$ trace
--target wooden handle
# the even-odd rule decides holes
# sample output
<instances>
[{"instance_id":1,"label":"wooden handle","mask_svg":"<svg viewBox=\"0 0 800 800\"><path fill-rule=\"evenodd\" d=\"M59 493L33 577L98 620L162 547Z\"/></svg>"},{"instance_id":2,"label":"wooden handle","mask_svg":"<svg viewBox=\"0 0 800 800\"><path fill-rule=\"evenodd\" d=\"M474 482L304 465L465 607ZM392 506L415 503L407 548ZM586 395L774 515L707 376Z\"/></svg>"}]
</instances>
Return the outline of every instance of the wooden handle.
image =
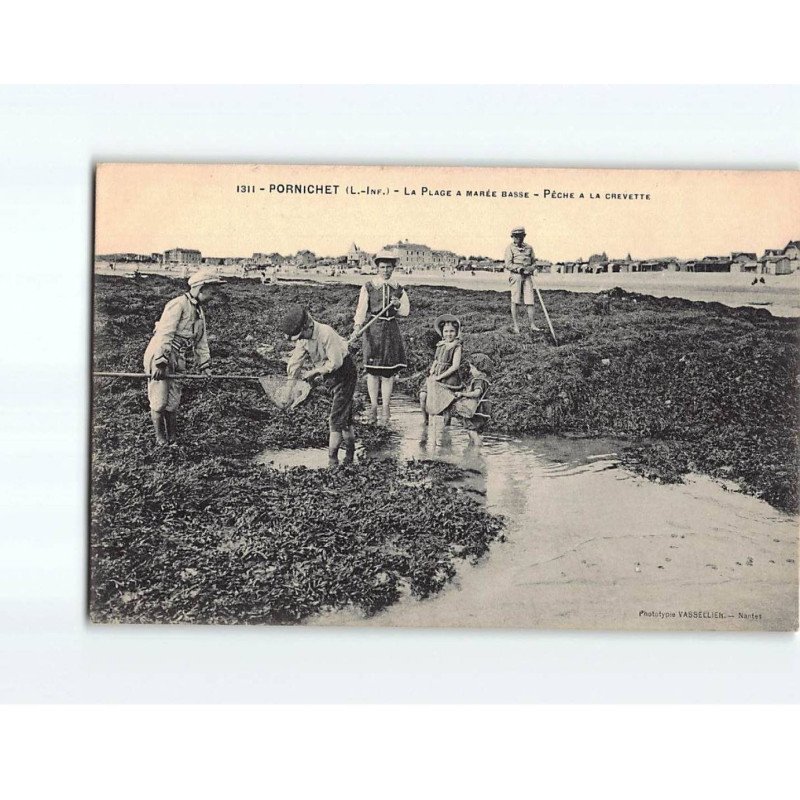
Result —
<instances>
[{"instance_id":1,"label":"wooden handle","mask_svg":"<svg viewBox=\"0 0 800 800\"><path fill-rule=\"evenodd\" d=\"M382 317L383 314L391 308L392 304L390 301L386 306L381 309L376 315L359 329L358 331L354 332L348 340L348 344L351 344L356 341L358 337L364 333L372 324Z\"/></svg>"},{"instance_id":2,"label":"wooden handle","mask_svg":"<svg viewBox=\"0 0 800 800\"><path fill-rule=\"evenodd\" d=\"M164 379L173 379L222 380L248 380L259 381L259 376L235 374L212 374L208 375L188 374L167 374ZM100 372L94 372L92 377L125 378L137 378L142 379L152 377L146 373Z\"/></svg>"},{"instance_id":3,"label":"wooden handle","mask_svg":"<svg viewBox=\"0 0 800 800\"><path fill-rule=\"evenodd\" d=\"M547 323L555 345L556 345L557 347L558 343L554 329L547 310L544 303L542 296L538 288L535 285L535 291L539 301Z\"/></svg>"}]
</instances>

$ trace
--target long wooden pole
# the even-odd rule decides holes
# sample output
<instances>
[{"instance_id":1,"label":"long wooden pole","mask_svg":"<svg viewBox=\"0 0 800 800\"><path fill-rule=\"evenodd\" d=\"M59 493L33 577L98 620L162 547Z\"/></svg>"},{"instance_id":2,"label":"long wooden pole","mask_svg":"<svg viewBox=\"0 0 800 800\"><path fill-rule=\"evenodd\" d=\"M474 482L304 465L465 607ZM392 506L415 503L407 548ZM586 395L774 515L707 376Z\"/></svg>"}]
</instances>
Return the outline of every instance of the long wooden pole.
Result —
<instances>
[{"instance_id":1,"label":"long wooden pole","mask_svg":"<svg viewBox=\"0 0 800 800\"><path fill-rule=\"evenodd\" d=\"M392 306L391 300L385 307L369 321L365 324L357 331L352 334L348 340L347 339L349 345L356 341L358 337L362 334L375 322L382 317L383 314Z\"/></svg>"},{"instance_id":2,"label":"long wooden pole","mask_svg":"<svg viewBox=\"0 0 800 800\"><path fill-rule=\"evenodd\" d=\"M248 380L259 381L259 376L236 374L212 374L208 375L192 374L177 374L171 375L167 374L164 379L175 380L187 379L208 380ZM110 372L94 372L92 377L115 378L150 378L150 374L144 373Z\"/></svg>"},{"instance_id":3,"label":"long wooden pole","mask_svg":"<svg viewBox=\"0 0 800 800\"><path fill-rule=\"evenodd\" d=\"M558 343L554 329L547 310L543 301L542 296L538 288L534 283L534 288L540 303L549 328L551 334L553 338L554 344L558 345Z\"/></svg>"}]
</instances>

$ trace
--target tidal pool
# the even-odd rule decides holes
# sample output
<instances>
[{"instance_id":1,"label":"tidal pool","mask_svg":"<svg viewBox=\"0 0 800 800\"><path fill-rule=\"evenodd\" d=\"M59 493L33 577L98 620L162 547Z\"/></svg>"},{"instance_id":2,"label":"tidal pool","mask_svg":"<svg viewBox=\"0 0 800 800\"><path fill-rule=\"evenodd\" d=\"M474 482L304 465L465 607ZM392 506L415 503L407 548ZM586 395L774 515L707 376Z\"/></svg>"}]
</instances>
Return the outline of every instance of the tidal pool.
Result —
<instances>
[{"instance_id":1,"label":"tidal pool","mask_svg":"<svg viewBox=\"0 0 800 800\"><path fill-rule=\"evenodd\" d=\"M346 610L317 615L306 624L379 626L650 629L794 630L798 622L798 518L703 476L689 476L683 485L661 485L636 476L618 465L619 442L607 439L576 439L553 436L512 437L487 433L481 446L472 446L457 422L445 429L440 418L425 429L415 402L398 397L390 425L396 434L388 448L369 457L389 455L402 459L440 459L470 470L460 486L483 500L488 510L506 518L505 541L493 544L487 556L476 565L460 563L456 580L436 596L421 601L409 596L373 617ZM258 460L277 468L298 466L326 468L327 452L321 449L266 451Z\"/></svg>"}]
</instances>

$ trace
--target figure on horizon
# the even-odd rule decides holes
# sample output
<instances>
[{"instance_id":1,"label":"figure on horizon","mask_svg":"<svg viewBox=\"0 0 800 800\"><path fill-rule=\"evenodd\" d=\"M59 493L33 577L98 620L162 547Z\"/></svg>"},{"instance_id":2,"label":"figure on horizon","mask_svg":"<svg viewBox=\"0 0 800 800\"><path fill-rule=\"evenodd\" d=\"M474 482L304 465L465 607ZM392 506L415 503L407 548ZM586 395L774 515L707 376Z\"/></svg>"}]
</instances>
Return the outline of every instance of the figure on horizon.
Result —
<instances>
[{"instance_id":1,"label":"figure on horizon","mask_svg":"<svg viewBox=\"0 0 800 800\"><path fill-rule=\"evenodd\" d=\"M507 247L505 253L505 268L510 272L509 281L511 285L511 312L514 329L516 334L520 333L518 321L518 306L525 305L531 331L541 330L534 322L534 294L533 277L535 258L535 254L531 245L524 242L526 234L524 227L518 227L511 231L512 242Z\"/></svg>"}]
</instances>

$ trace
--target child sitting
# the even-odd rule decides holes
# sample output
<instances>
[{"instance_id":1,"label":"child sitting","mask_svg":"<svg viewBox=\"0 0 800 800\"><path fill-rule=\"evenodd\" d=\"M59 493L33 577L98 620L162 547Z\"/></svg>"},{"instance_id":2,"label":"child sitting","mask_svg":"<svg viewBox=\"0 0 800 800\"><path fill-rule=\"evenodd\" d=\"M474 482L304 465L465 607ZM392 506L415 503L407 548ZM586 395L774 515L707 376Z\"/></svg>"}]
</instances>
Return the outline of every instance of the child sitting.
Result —
<instances>
[{"instance_id":1,"label":"child sitting","mask_svg":"<svg viewBox=\"0 0 800 800\"><path fill-rule=\"evenodd\" d=\"M455 392L456 401L451 412L460 419L463 425L467 430L471 443L480 444L480 433L488 423L491 411L491 403L487 398L490 386L489 380L493 370L492 363L488 356L482 353L476 353L469 358L470 380L465 390Z\"/></svg>"},{"instance_id":2,"label":"child sitting","mask_svg":"<svg viewBox=\"0 0 800 800\"><path fill-rule=\"evenodd\" d=\"M443 314L436 319L433 327L441 337L441 341L437 345L433 361L428 371L428 376L419 393L420 405L425 425L429 420L429 414L427 406L428 394L437 390L437 385L430 386L432 381L447 387L452 391L464 387L459 374L462 352L462 344L459 337L461 332L461 324L458 318L449 314ZM450 418L449 410L443 413L445 424L449 424Z\"/></svg>"}]
</instances>

